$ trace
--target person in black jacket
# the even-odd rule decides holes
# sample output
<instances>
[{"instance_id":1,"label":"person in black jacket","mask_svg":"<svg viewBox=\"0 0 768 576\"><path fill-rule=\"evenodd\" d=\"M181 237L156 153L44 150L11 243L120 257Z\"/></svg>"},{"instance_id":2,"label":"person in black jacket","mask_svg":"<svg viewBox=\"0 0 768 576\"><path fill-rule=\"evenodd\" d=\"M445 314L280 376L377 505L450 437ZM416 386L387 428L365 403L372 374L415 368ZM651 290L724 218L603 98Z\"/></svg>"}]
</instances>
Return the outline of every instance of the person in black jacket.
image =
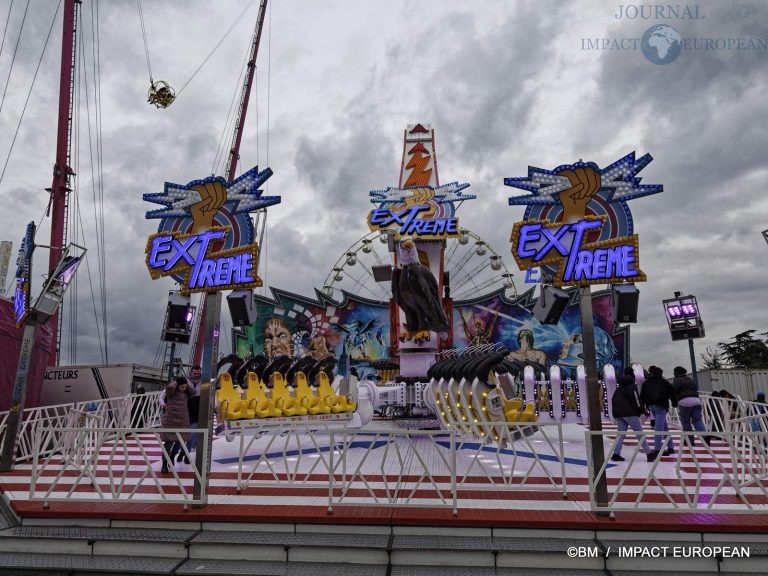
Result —
<instances>
[{"instance_id":1,"label":"person in black jacket","mask_svg":"<svg viewBox=\"0 0 768 576\"><path fill-rule=\"evenodd\" d=\"M674 368L674 379L672 384L675 391L679 417L683 432L690 432L694 430L701 433L706 433L706 428L702 416L702 405L699 395L698 387L694 381L687 376L687 370L683 367L679 366ZM685 435L685 442L692 447L695 444L693 436ZM703 439L708 446L711 441L710 437L704 434Z\"/></svg>"},{"instance_id":2,"label":"person in black jacket","mask_svg":"<svg viewBox=\"0 0 768 576\"><path fill-rule=\"evenodd\" d=\"M654 448L656 452L660 452L668 434L662 434L669 431L667 416L671 405L676 407L677 403L674 390L670 382L663 378L663 369L654 365L648 369L649 376L642 385L641 399L650 412L653 420L656 433L654 441ZM668 456L674 453L674 443L670 436L664 455Z\"/></svg>"},{"instance_id":3,"label":"person in black jacket","mask_svg":"<svg viewBox=\"0 0 768 576\"><path fill-rule=\"evenodd\" d=\"M611 461L622 461L626 460L620 455L627 429L630 428L639 434L642 450L647 456L647 461L652 462L658 456L658 452L651 451L642 433L642 426L640 420L643 409L637 388L632 377L627 375L620 375L617 380L617 388L612 398L612 406L613 416L616 422L618 430L618 437L611 457Z\"/></svg>"}]
</instances>

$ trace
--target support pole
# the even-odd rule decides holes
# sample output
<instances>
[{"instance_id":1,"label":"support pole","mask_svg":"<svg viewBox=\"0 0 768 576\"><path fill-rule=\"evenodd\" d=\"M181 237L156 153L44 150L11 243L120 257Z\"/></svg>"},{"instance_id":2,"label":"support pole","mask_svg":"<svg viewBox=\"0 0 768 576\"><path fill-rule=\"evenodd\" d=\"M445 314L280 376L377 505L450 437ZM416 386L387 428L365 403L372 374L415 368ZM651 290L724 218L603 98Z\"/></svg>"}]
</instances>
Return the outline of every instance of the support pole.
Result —
<instances>
[{"instance_id":1,"label":"support pole","mask_svg":"<svg viewBox=\"0 0 768 576\"><path fill-rule=\"evenodd\" d=\"M174 379L175 375L174 369L174 365L176 350L176 342L172 342L170 350L170 357L168 367L168 382Z\"/></svg>"},{"instance_id":2,"label":"support pole","mask_svg":"<svg viewBox=\"0 0 768 576\"><path fill-rule=\"evenodd\" d=\"M599 388L595 344L592 301L590 286L580 287L580 308L582 331L583 354L586 376L589 428L593 432L602 432L602 412L599 399ZM605 461L603 435L593 435L591 443L591 460L596 474L602 469ZM608 507L607 480L604 471L596 478L595 491L595 500L598 507ZM608 515L608 512L599 511L597 515Z\"/></svg>"},{"instance_id":3,"label":"support pole","mask_svg":"<svg viewBox=\"0 0 768 576\"><path fill-rule=\"evenodd\" d=\"M6 424L2 450L0 454L0 472L7 472L13 470L21 426L27 387L27 379L37 327L37 321L32 312L26 322L22 340L20 353L9 412Z\"/></svg>"},{"instance_id":4,"label":"support pole","mask_svg":"<svg viewBox=\"0 0 768 576\"><path fill-rule=\"evenodd\" d=\"M194 500L200 499L204 496L207 501L208 481L211 465L211 457L214 417L215 413L216 367L218 360L218 348L222 297L220 292L216 292L205 295L205 329L201 369L201 383L199 413L199 423L206 422L207 432L204 450L200 450L201 442L198 442L198 448L195 455L195 463L205 484L201 483L196 475L194 484L193 493Z\"/></svg>"},{"instance_id":5,"label":"support pole","mask_svg":"<svg viewBox=\"0 0 768 576\"><path fill-rule=\"evenodd\" d=\"M73 82L76 52L75 48L76 36L75 28L77 12L75 0L64 0L62 45L61 54L57 140L56 155L50 192L51 196L51 233L49 263L49 273L53 271L59 261L65 241L65 228L69 176L74 174L69 165L69 150L71 129ZM49 367L58 364L60 335L59 330L59 310L52 318L52 346L48 362Z\"/></svg>"},{"instance_id":6,"label":"support pole","mask_svg":"<svg viewBox=\"0 0 768 576\"><path fill-rule=\"evenodd\" d=\"M688 341L691 364L692 378L697 387L698 387L697 369L696 364L694 348L693 339L689 337Z\"/></svg>"}]
</instances>

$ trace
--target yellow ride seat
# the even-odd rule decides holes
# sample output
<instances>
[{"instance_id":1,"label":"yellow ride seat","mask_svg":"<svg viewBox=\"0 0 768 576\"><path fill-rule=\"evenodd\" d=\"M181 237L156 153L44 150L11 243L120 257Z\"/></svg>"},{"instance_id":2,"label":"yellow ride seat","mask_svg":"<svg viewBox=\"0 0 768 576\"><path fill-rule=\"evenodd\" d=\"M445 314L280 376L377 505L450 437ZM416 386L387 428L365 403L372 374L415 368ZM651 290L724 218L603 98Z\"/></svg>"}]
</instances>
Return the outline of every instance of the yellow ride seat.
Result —
<instances>
[{"instance_id":1,"label":"yellow ride seat","mask_svg":"<svg viewBox=\"0 0 768 576\"><path fill-rule=\"evenodd\" d=\"M525 407L521 413L520 412L519 420L523 422L537 422L537 417L535 414L535 407L532 401L528 403L526 403Z\"/></svg>"},{"instance_id":2,"label":"yellow ride seat","mask_svg":"<svg viewBox=\"0 0 768 576\"><path fill-rule=\"evenodd\" d=\"M219 387L216 394L222 416L225 420L248 419L252 419L255 415L254 411L248 408L248 402L242 399L240 387L235 387L231 376L228 372L224 372L218 377Z\"/></svg>"},{"instance_id":3,"label":"yellow ride seat","mask_svg":"<svg viewBox=\"0 0 768 576\"><path fill-rule=\"evenodd\" d=\"M271 398L275 403L275 407L279 408L284 416L306 415L308 411L306 407L302 406L297 399L292 396L286 385L284 376L278 372L273 372L270 378L271 388Z\"/></svg>"},{"instance_id":4,"label":"yellow ride seat","mask_svg":"<svg viewBox=\"0 0 768 576\"><path fill-rule=\"evenodd\" d=\"M515 421L519 421L520 417L520 413L523 411L524 405L522 401L518 399L506 400L508 399L502 399L502 404L505 418L508 422Z\"/></svg>"},{"instance_id":5,"label":"yellow ride seat","mask_svg":"<svg viewBox=\"0 0 768 576\"><path fill-rule=\"evenodd\" d=\"M308 413L312 415L321 414L326 414L331 412L330 406L326 405L319 396L315 394L309 385L306 374L300 371L294 375L294 386L296 398L302 406L306 407Z\"/></svg>"},{"instance_id":6,"label":"yellow ride seat","mask_svg":"<svg viewBox=\"0 0 768 576\"><path fill-rule=\"evenodd\" d=\"M324 371L320 371L316 377L316 385L319 397L325 405L329 408L331 413L352 412L356 409L356 404L351 396L342 396L337 394L330 384L328 376Z\"/></svg>"},{"instance_id":7,"label":"yellow ride seat","mask_svg":"<svg viewBox=\"0 0 768 576\"><path fill-rule=\"evenodd\" d=\"M282 410L276 407L274 401L267 396L266 388L255 372L248 372L246 379L247 386L246 391L246 399L249 408L255 412L256 417L261 418L274 417L282 415Z\"/></svg>"}]
</instances>

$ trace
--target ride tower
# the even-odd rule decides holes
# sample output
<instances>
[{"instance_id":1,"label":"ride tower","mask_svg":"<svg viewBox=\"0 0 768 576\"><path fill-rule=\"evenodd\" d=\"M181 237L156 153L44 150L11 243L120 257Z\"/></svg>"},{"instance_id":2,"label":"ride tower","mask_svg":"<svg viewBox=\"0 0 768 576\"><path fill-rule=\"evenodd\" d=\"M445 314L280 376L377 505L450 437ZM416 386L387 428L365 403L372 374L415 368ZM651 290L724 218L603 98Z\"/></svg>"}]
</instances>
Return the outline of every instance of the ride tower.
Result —
<instances>
[{"instance_id":1,"label":"ride tower","mask_svg":"<svg viewBox=\"0 0 768 576\"><path fill-rule=\"evenodd\" d=\"M452 318L449 286L445 266L445 239L459 237L463 234L455 214L462 201L476 198L462 192L470 184L454 182L440 186L439 181L434 130L429 125L418 123L407 126L404 132L403 152L398 187L370 191L371 202L377 206L368 216L368 224L371 230L386 234L392 259L391 274L379 272L378 278L392 281L394 295L390 302L390 357L399 356L401 380L414 381L426 378L428 368L435 362L437 352L452 345ZM443 311L447 320L446 329L438 332L423 325L415 332L409 324L406 312L398 305L397 286L398 271L403 265L406 249L410 248L409 238L415 247L419 263L430 271L437 285L438 305ZM415 304L422 307L427 303L420 299Z\"/></svg>"}]
</instances>

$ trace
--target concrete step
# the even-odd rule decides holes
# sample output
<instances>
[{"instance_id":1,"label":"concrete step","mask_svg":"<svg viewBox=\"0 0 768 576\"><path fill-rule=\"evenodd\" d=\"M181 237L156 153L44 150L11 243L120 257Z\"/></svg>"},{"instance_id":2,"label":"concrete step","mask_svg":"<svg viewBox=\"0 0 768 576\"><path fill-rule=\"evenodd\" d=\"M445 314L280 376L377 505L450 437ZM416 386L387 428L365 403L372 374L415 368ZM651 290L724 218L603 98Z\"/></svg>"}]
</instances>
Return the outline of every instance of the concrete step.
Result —
<instances>
[{"instance_id":1,"label":"concrete step","mask_svg":"<svg viewBox=\"0 0 768 576\"><path fill-rule=\"evenodd\" d=\"M47 570L70 574L84 572L91 574L95 572L107 573L111 576L118 574L145 575L170 574L181 563L178 558L113 556L97 556L89 554L27 553L0 552L0 566L11 574L27 574L30 569L41 573Z\"/></svg>"},{"instance_id":2,"label":"concrete step","mask_svg":"<svg viewBox=\"0 0 768 576\"><path fill-rule=\"evenodd\" d=\"M0 529L0 574L81 574L117 576L124 574L240 574L264 576L369 576L604 576L632 576L685 573L719 574L765 574L768 563L768 535L653 532L579 531L395 526L207 523L187 522L169 525L157 522L79 521L77 526L66 526L64 521L26 521L22 524ZM645 557L641 554L620 554L618 549L636 546L745 547L750 550L750 558ZM567 549L576 547L591 553L571 558Z\"/></svg>"}]
</instances>

